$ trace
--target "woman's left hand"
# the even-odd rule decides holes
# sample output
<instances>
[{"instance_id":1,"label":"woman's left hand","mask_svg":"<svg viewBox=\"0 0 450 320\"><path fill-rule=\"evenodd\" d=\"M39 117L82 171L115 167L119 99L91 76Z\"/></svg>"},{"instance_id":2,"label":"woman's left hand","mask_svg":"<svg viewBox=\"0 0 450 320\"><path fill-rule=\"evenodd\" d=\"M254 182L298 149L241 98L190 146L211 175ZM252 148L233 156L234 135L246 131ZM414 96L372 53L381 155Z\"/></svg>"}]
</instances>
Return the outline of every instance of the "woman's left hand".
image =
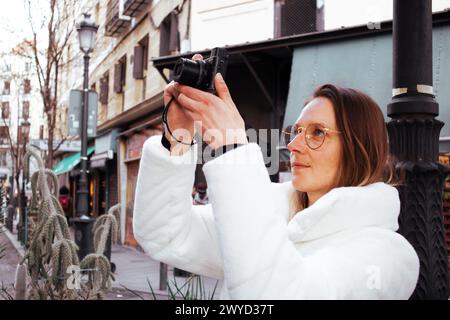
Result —
<instances>
[{"instance_id":1,"label":"woman's left hand","mask_svg":"<svg viewBox=\"0 0 450 320\"><path fill-rule=\"evenodd\" d=\"M194 120L201 122L202 139L213 149L221 147L225 145L237 143L245 144L248 143L247 136L245 130L245 124L232 99L227 86L221 75L218 73L215 78L215 85L217 96L191 87L179 84L175 84L175 88L179 93L177 101Z\"/></svg>"}]
</instances>

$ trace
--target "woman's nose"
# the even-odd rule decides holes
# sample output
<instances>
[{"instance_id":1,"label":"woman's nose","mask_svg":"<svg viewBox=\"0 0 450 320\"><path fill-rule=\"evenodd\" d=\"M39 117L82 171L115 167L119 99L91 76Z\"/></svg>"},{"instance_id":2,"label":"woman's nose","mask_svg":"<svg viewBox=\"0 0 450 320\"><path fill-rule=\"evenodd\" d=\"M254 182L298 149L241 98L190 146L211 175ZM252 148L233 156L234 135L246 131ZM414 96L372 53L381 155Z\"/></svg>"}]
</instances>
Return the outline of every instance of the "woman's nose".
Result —
<instances>
[{"instance_id":1,"label":"woman's nose","mask_svg":"<svg viewBox=\"0 0 450 320\"><path fill-rule=\"evenodd\" d=\"M302 134L297 134L293 140L287 145L288 150L292 153L295 149L296 150L301 153L305 153L307 149L307 147L305 141L305 140Z\"/></svg>"}]
</instances>

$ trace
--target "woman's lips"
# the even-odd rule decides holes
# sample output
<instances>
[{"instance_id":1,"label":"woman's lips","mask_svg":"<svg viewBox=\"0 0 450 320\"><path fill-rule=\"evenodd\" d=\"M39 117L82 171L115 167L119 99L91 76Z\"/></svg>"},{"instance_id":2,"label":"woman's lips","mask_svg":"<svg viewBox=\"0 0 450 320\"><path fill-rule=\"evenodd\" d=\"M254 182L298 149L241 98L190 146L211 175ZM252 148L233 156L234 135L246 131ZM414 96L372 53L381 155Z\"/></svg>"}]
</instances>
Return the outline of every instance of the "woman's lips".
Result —
<instances>
[{"instance_id":1,"label":"woman's lips","mask_svg":"<svg viewBox=\"0 0 450 320\"><path fill-rule=\"evenodd\" d=\"M297 163L293 163L292 166L293 169L306 169L310 167L310 166L305 165L303 164Z\"/></svg>"}]
</instances>

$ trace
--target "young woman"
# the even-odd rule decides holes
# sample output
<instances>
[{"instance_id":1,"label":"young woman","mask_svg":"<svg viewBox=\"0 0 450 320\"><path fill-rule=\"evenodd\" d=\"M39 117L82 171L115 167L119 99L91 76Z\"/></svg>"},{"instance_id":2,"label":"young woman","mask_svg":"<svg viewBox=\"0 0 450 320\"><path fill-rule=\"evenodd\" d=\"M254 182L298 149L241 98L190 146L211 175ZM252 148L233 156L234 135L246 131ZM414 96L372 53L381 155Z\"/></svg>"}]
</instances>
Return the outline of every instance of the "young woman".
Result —
<instances>
[{"instance_id":1,"label":"young woman","mask_svg":"<svg viewBox=\"0 0 450 320\"><path fill-rule=\"evenodd\" d=\"M271 183L259 145L247 141L244 122L232 100L226 85L221 77L217 76L215 82L217 96L188 87L171 83L165 89L165 103L175 96L167 118L171 129L184 128L186 132L180 144L166 132L164 136L170 143L169 151L163 146L161 136L152 136L144 145L137 185L134 212L134 234L141 246L155 259L191 272L223 280L221 299L408 299L412 293L418 279L419 261L413 247L397 232L400 203L397 190L388 183L388 149L386 128L381 110L371 98L359 91L327 85L318 88L300 114L291 132L287 132L288 148L291 153L292 181L280 184ZM212 129L219 133L208 143L214 150L233 143L235 148L206 163L203 168L208 184L210 204L203 206L192 206L191 193L197 157L197 145L189 146L194 133L194 121L201 121L201 132ZM226 136L227 129L234 129L234 134Z\"/></svg>"}]
</instances>

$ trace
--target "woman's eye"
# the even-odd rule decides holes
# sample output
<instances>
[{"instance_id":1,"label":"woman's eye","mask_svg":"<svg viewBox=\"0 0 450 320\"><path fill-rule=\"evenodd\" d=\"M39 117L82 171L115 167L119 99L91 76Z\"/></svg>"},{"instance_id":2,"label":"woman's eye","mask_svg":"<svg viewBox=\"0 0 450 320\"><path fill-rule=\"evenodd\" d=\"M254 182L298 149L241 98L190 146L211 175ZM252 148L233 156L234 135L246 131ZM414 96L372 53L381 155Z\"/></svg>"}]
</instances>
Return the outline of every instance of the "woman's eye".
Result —
<instances>
[{"instance_id":1,"label":"woman's eye","mask_svg":"<svg viewBox=\"0 0 450 320\"><path fill-rule=\"evenodd\" d=\"M317 128L313 131L313 136L316 137L322 137L325 133L325 131L321 129Z\"/></svg>"}]
</instances>

